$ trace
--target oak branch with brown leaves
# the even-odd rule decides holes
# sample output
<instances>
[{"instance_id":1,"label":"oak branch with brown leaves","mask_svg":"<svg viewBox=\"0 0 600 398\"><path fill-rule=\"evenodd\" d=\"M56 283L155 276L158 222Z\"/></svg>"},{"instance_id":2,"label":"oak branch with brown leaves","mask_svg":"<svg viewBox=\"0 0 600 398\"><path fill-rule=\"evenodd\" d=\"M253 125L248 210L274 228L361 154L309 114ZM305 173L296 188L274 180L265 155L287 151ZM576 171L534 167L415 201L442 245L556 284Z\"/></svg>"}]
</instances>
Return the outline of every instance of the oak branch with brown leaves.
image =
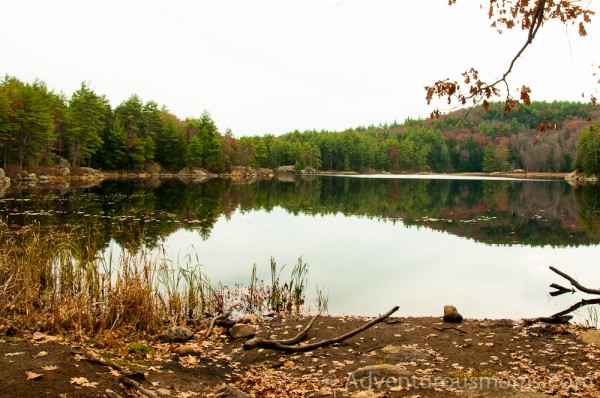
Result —
<instances>
[{"instance_id":1,"label":"oak branch with brown leaves","mask_svg":"<svg viewBox=\"0 0 600 398\"><path fill-rule=\"evenodd\" d=\"M517 90L517 95L512 94L507 78L511 73L517 61L523 53L532 43L541 27L548 21L554 20L566 25L576 25L580 36L587 36L586 26L591 23L591 18L595 13L586 6L581 6L581 1L574 0L570 1L540 0L536 1L524 0L489 0L489 7L488 16L491 22L491 26L501 33L506 29L520 28L527 33L525 41L510 62L505 72L496 80L492 82L485 82L480 79L478 70L471 68L462 73L462 83L457 80L446 79L437 81L433 85L425 87L427 104L431 104L434 97L446 98L449 105L453 104L464 105L470 103L474 106L480 104L487 110L492 99L502 95L501 86L506 90L504 113L509 112L519 105L528 105L532 102L530 98L531 90L526 84ZM441 114L438 109L431 113L431 118L438 118ZM449 5L455 4L457 0L448 0ZM591 95L591 102L595 104L597 99Z\"/></svg>"}]
</instances>

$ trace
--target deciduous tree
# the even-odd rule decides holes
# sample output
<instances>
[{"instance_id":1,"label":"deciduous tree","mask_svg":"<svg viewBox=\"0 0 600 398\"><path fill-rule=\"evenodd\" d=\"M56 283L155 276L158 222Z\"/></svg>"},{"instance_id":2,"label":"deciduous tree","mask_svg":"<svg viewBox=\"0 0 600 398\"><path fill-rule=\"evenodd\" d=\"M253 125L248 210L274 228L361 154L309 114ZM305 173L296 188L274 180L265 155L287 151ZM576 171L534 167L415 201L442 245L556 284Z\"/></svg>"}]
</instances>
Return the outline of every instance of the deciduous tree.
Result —
<instances>
[{"instance_id":1,"label":"deciduous tree","mask_svg":"<svg viewBox=\"0 0 600 398\"><path fill-rule=\"evenodd\" d=\"M482 104L485 109L489 108L492 99L504 96L504 113L508 112L520 104L531 105L531 89L524 84L514 95L507 79L512 72L517 62L526 49L531 45L542 26L551 21L556 21L566 25L575 25L580 36L587 36L586 28L590 23L594 12L589 8L590 2L583 3L575 0L489 0L488 15L492 26L500 33L514 28L521 29L526 33L521 47L510 61L504 73L495 80L486 82L481 79L478 70L472 67L463 72L460 80L443 79L425 87L427 104L430 104L434 97L445 99L449 105L453 104L464 105L470 103L474 105ZM434 110L430 116L438 118L441 114L439 110ZM448 0L449 5L455 4L457 0ZM592 95L591 102L596 103L596 98Z\"/></svg>"}]
</instances>

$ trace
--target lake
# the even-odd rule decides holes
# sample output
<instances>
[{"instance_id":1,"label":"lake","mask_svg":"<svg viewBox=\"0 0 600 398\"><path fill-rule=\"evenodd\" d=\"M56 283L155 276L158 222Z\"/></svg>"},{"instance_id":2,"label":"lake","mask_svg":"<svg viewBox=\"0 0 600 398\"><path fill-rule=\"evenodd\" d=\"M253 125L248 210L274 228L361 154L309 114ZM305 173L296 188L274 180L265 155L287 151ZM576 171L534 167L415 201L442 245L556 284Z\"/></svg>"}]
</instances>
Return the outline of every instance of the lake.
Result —
<instances>
[{"instance_id":1,"label":"lake","mask_svg":"<svg viewBox=\"0 0 600 398\"><path fill-rule=\"evenodd\" d=\"M171 258L182 259L189 255L200 262L212 282L231 286L249 282L253 264L257 265L258 276L269 282L271 256L281 268L284 280L299 257L309 264L307 299L308 309L313 311L317 286L329 297L329 314L377 315L399 304L399 316L441 316L444 304L453 304L467 318L512 318L548 316L569 306L582 298L580 294L552 298L548 295L550 283L569 284L547 268L552 265L592 287L600 285L598 262L600 255L600 189L593 186L575 188L561 180L527 180L442 176L387 176L286 176L263 181L243 182L218 179L199 184L189 184L176 180L128 180L106 181L99 186L75 189L13 188L0 199L0 215L11 224L22 225L37 221L50 232L55 225L80 226L91 233L102 253L117 252L121 246L134 250L142 245L162 248Z\"/></svg>"}]
</instances>

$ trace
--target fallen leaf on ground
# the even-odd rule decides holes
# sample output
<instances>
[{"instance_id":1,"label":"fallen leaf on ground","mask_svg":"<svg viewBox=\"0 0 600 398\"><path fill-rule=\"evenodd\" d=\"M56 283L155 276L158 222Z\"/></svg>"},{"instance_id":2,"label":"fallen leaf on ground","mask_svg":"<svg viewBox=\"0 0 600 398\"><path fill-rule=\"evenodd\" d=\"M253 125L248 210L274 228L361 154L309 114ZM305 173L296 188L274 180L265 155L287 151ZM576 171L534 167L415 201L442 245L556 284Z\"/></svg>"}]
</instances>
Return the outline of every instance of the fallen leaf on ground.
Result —
<instances>
[{"instance_id":1,"label":"fallen leaf on ground","mask_svg":"<svg viewBox=\"0 0 600 398\"><path fill-rule=\"evenodd\" d=\"M84 387L88 387L95 388L100 383L96 382L92 382L88 381L85 377L75 377L70 379L71 384L74 384L79 385Z\"/></svg>"},{"instance_id":2,"label":"fallen leaf on ground","mask_svg":"<svg viewBox=\"0 0 600 398\"><path fill-rule=\"evenodd\" d=\"M28 371L27 373L26 371L27 380L34 380L41 379L43 376L43 374L39 374L32 372Z\"/></svg>"},{"instance_id":3,"label":"fallen leaf on ground","mask_svg":"<svg viewBox=\"0 0 600 398\"><path fill-rule=\"evenodd\" d=\"M4 354L5 356L10 357L15 356L22 355L25 353L23 352L15 352L13 353L8 353Z\"/></svg>"},{"instance_id":4,"label":"fallen leaf on ground","mask_svg":"<svg viewBox=\"0 0 600 398\"><path fill-rule=\"evenodd\" d=\"M51 366L46 366L42 367L43 370L48 371L52 371L58 369L58 367L53 365Z\"/></svg>"},{"instance_id":5,"label":"fallen leaf on ground","mask_svg":"<svg viewBox=\"0 0 600 398\"><path fill-rule=\"evenodd\" d=\"M48 354L48 352L46 351L42 351L40 352L33 357L33 359L40 357L47 356Z\"/></svg>"}]
</instances>

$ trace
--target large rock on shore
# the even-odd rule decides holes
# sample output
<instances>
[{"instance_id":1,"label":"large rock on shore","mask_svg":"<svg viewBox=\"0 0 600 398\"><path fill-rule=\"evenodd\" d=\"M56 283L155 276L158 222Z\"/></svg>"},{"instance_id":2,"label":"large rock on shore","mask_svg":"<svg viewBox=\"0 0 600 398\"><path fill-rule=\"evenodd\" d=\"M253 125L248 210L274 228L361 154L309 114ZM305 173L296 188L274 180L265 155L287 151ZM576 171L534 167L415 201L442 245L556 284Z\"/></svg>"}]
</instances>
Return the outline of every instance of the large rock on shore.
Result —
<instances>
[{"instance_id":1,"label":"large rock on shore","mask_svg":"<svg viewBox=\"0 0 600 398\"><path fill-rule=\"evenodd\" d=\"M567 182L574 184L580 184L589 182L596 183L599 179L597 175L585 175L585 174L581 172L574 171L570 173L564 178Z\"/></svg>"},{"instance_id":2,"label":"large rock on shore","mask_svg":"<svg viewBox=\"0 0 600 398\"><path fill-rule=\"evenodd\" d=\"M176 326L168 329L159 336L162 341L169 342L184 342L189 340L194 337L194 333L189 329L183 326Z\"/></svg>"},{"instance_id":3,"label":"large rock on shore","mask_svg":"<svg viewBox=\"0 0 600 398\"><path fill-rule=\"evenodd\" d=\"M445 322L454 323L458 323L462 322L463 318L461 314L458 312L456 307L452 305L447 305L445 306L444 307L444 312L443 321Z\"/></svg>"},{"instance_id":4,"label":"large rock on shore","mask_svg":"<svg viewBox=\"0 0 600 398\"><path fill-rule=\"evenodd\" d=\"M260 168L254 169L250 167L242 166L233 166L230 171L229 176L233 178L244 179L249 179L260 178L258 179L270 178L274 176L273 170L266 168Z\"/></svg>"},{"instance_id":5,"label":"large rock on shore","mask_svg":"<svg viewBox=\"0 0 600 398\"><path fill-rule=\"evenodd\" d=\"M193 168L187 167L185 168L184 168L178 172L178 175L183 176L187 176L201 178L207 177L208 173L206 170L199 168Z\"/></svg>"},{"instance_id":6,"label":"large rock on shore","mask_svg":"<svg viewBox=\"0 0 600 398\"><path fill-rule=\"evenodd\" d=\"M162 171L162 167L159 163L147 161L144 165L144 172L150 175L160 175Z\"/></svg>"},{"instance_id":7,"label":"large rock on shore","mask_svg":"<svg viewBox=\"0 0 600 398\"><path fill-rule=\"evenodd\" d=\"M0 186L6 186L10 185L10 178L6 177L4 170L1 167L0 169Z\"/></svg>"},{"instance_id":8,"label":"large rock on shore","mask_svg":"<svg viewBox=\"0 0 600 398\"><path fill-rule=\"evenodd\" d=\"M230 336L234 339L248 338L254 336L258 333L258 326L244 323L237 323L230 328L229 332Z\"/></svg>"},{"instance_id":9,"label":"large rock on shore","mask_svg":"<svg viewBox=\"0 0 600 398\"><path fill-rule=\"evenodd\" d=\"M276 169L276 173L279 174L296 174L296 170L294 166L289 166L289 165L287 166L281 166Z\"/></svg>"},{"instance_id":10,"label":"large rock on shore","mask_svg":"<svg viewBox=\"0 0 600 398\"><path fill-rule=\"evenodd\" d=\"M595 329L593 330L589 330L585 332L578 336L580 340L587 344L594 345L598 347L600 347L600 330Z\"/></svg>"},{"instance_id":11,"label":"large rock on shore","mask_svg":"<svg viewBox=\"0 0 600 398\"><path fill-rule=\"evenodd\" d=\"M356 379L361 379L367 377L376 377L380 378L385 377L408 377L412 376L412 373L401 367L393 365L387 364L381 364L379 365L372 365L361 367L350 373L350 376Z\"/></svg>"},{"instance_id":12,"label":"large rock on shore","mask_svg":"<svg viewBox=\"0 0 600 398\"><path fill-rule=\"evenodd\" d=\"M431 359L430 355L425 353L419 349L412 347L398 346L389 345L382 348L380 352L383 358L387 361L393 361L394 363L413 362L425 361Z\"/></svg>"}]
</instances>

